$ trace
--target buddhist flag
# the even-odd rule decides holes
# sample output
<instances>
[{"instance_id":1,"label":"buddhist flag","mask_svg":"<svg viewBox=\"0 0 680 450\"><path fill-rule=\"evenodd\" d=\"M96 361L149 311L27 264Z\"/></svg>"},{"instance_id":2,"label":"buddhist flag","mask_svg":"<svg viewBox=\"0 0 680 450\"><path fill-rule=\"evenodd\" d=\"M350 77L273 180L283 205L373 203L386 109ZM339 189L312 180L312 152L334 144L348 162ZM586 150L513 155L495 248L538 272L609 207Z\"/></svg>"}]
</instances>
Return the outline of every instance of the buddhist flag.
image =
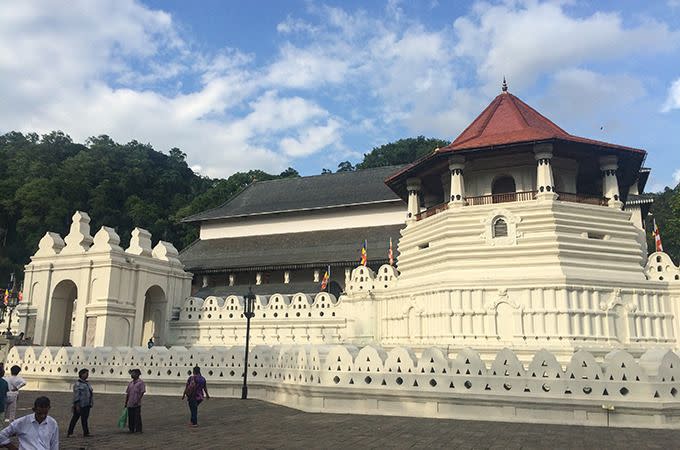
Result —
<instances>
[{"instance_id":1,"label":"buddhist flag","mask_svg":"<svg viewBox=\"0 0 680 450\"><path fill-rule=\"evenodd\" d=\"M368 241L364 240L363 245L361 249L361 256L360 265L367 266L367 242Z\"/></svg>"},{"instance_id":2,"label":"buddhist flag","mask_svg":"<svg viewBox=\"0 0 680 450\"><path fill-rule=\"evenodd\" d=\"M388 254L389 263L392 267L394 265L393 246L392 242L392 238L390 237L389 245L389 249Z\"/></svg>"},{"instance_id":3,"label":"buddhist flag","mask_svg":"<svg viewBox=\"0 0 680 450\"><path fill-rule=\"evenodd\" d=\"M663 248L660 233L657 225L655 219L654 220L654 237L656 249L657 252L663 252Z\"/></svg>"},{"instance_id":4,"label":"buddhist flag","mask_svg":"<svg viewBox=\"0 0 680 450\"><path fill-rule=\"evenodd\" d=\"M326 290L326 289L328 285L330 274L330 266L328 266L326 271L322 279L321 285L321 289L322 291Z\"/></svg>"}]
</instances>

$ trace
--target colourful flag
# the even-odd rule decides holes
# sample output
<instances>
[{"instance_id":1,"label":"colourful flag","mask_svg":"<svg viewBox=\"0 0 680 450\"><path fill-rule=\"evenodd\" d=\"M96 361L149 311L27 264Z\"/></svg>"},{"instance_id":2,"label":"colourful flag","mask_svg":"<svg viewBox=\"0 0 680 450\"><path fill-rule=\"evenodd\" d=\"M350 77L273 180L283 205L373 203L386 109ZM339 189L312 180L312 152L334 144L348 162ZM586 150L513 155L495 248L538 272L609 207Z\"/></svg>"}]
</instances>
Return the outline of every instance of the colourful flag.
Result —
<instances>
[{"instance_id":1,"label":"colourful flag","mask_svg":"<svg viewBox=\"0 0 680 450\"><path fill-rule=\"evenodd\" d=\"M326 290L326 289L328 285L330 274L330 266L328 266L326 271L322 279L321 285L321 289L322 291Z\"/></svg>"},{"instance_id":2,"label":"colourful flag","mask_svg":"<svg viewBox=\"0 0 680 450\"><path fill-rule=\"evenodd\" d=\"M653 222L654 224L654 237L656 249L657 252L663 252L663 248L660 233L657 225L655 220L655 218Z\"/></svg>"},{"instance_id":3,"label":"colourful flag","mask_svg":"<svg viewBox=\"0 0 680 450\"><path fill-rule=\"evenodd\" d=\"M18 300L20 303L23 299L23 293L21 290L18 294Z\"/></svg>"},{"instance_id":4,"label":"colourful flag","mask_svg":"<svg viewBox=\"0 0 680 450\"><path fill-rule=\"evenodd\" d=\"M367 266L367 242L365 239L362 247L361 250L361 256L360 265Z\"/></svg>"},{"instance_id":5,"label":"colourful flag","mask_svg":"<svg viewBox=\"0 0 680 450\"><path fill-rule=\"evenodd\" d=\"M4 296L4 304L7 305L9 300L9 292L6 288Z\"/></svg>"},{"instance_id":6,"label":"colourful flag","mask_svg":"<svg viewBox=\"0 0 680 450\"><path fill-rule=\"evenodd\" d=\"M389 263L391 266L394 265L393 246L392 242L392 238L390 237L389 245L389 249L388 253Z\"/></svg>"}]
</instances>

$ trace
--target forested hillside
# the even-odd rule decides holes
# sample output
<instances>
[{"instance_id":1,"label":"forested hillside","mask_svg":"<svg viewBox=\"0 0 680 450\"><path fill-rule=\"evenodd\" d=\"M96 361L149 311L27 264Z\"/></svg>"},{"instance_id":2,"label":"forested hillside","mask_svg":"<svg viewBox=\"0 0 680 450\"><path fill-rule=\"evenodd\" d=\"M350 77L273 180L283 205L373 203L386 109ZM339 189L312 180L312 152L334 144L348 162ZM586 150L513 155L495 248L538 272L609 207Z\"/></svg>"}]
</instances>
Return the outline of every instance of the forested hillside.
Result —
<instances>
[{"instance_id":1,"label":"forested hillside","mask_svg":"<svg viewBox=\"0 0 680 450\"><path fill-rule=\"evenodd\" d=\"M197 227L180 223L181 218L220 205L253 181L299 176L297 171L290 168L279 174L269 174L259 170L236 173L226 179L212 179L195 174L187 165L186 156L180 149L173 148L166 154L155 150L149 145L134 141L124 144L117 143L107 136L92 137L83 144L74 143L70 137L60 132L42 135L11 132L0 137L0 228L0 286L4 285L11 271L20 272L36 249L38 241L48 229L66 236L74 210L88 211L92 220L91 227L93 234L103 224L116 228L123 246L127 245L132 228L138 226L148 229L156 239L170 241L180 250L197 237ZM410 163L439 147L447 145L447 141L420 136L400 140L374 148L365 154L363 160L355 165L346 160L338 165L337 171L349 171L381 166ZM680 185L658 194L652 210L662 232L664 248L677 263L680 256ZM321 173L331 173L330 169L321 169Z\"/></svg>"}]
</instances>

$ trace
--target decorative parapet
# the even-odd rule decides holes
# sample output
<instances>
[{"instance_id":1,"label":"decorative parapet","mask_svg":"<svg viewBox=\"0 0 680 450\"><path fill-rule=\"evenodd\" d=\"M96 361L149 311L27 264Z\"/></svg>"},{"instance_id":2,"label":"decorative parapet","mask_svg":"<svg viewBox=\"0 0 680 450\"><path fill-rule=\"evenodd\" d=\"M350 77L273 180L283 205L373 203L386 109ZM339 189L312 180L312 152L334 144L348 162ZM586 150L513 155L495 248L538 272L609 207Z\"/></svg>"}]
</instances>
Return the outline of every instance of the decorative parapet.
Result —
<instances>
[{"instance_id":1,"label":"decorative parapet","mask_svg":"<svg viewBox=\"0 0 680 450\"><path fill-rule=\"evenodd\" d=\"M255 346L251 352L248 369L248 380L253 393L263 388L263 397L276 401L278 389L287 396L293 391L299 400L294 403L304 409L305 398L340 395L348 412L389 413L373 406L377 410L353 409L371 404L414 401L421 405L433 401L445 409L454 404L487 404L503 412L533 408L529 421L547 421L562 420L566 423L600 424L592 419L604 410L630 412L630 419L612 419L612 426L641 426L678 427L677 414L680 409L680 356L670 351L650 350L638 360L625 351L617 350L610 353L600 363L587 351L577 351L564 368L550 352L542 350L525 366L510 349L501 350L488 366L474 350L462 349L452 359L440 348L426 348L418 358L410 348L397 347L388 351L376 346L357 347L349 345L292 345L275 347ZM8 353L6 365L20 365L30 386L61 380L67 385L80 368L88 368L95 383L125 383L130 368L140 368L150 391L169 382L181 385L195 365L201 366L214 392L218 386L239 386L243 375L243 346L233 347L172 347L134 348L15 347ZM400 408L400 414L444 417L436 407L418 412ZM547 408L564 416L541 419L540 411ZM480 412L477 418L472 410L464 409L469 419L494 420ZM325 406L310 409L324 411L331 408ZM499 408L500 404L516 408Z\"/></svg>"},{"instance_id":2,"label":"decorative parapet","mask_svg":"<svg viewBox=\"0 0 680 450\"><path fill-rule=\"evenodd\" d=\"M102 226L100 230L96 234L94 238L94 244L90 247L89 252L96 253L94 252L122 253L123 249L119 246L120 242L120 238L113 228Z\"/></svg>"},{"instance_id":3,"label":"decorative parapet","mask_svg":"<svg viewBox=\"0 0 680 450\"><path fill-rule=\"evenodd\" d=\"M66 245L61 237L58 233L51 232L47 232L40 241L38 249L34 256L38 257L53 256L59 254Z\"/></svg>"},{"instance_id":4,"label":"decorative parapet","mask_svg":"<svg viewBox=\"0 0 680 450\"><path fill-rule=\"evenodd\" d=\"M63 240L58 233L47 232L40 241L34 257L48 258L60 255L79 255L99 253L111 253L143 256L166 262L173 266L181 266L178 256L178 251L171 242L160 241L152 248L151 232L137 227L132 231L129 248L123 250L120 246L120 237L113 228L104 226L97 232L94 238L90 235L90 218L88 214L77 210L72 218L69 234Z\"/></svg>"},{"instance_id":5,"label":"decorative parapet","mask_svg":"<svg viewBox=\"0 0 680 450\"><path fill-rule=\"evenodd\" d=\"M299 319L312 319L316 320L336 318L337 308L340 302L332 294L325 292L319 292L313 297L307 294L301 293L290 295L277 293L268 297L257 295L254 305L255 315L255 320L261 319L276 320ZM229 323L229 326L233 326L235 321L243 322L244 300L242 296L232 295L224 297L209 296L204 299L193 297L186 298L178 316L180 321L214 321Z\"/></svg>"},{"instance_id":6,"label":"decorative parapet","mask_svg":"<svg viewBox=\"0 0 680 450\"><path fill-rule=\"evenodd\" d=\"M133 231L132 230L130 244L126 251L128 253L136 255L147 256L152 256L152 250L151 233L144 229L136 227Z\"/></svg>"},{"instance_id":7,"label":"decorative parapet","mask_svg":"<svg viewBox=\"0 0 680 450\"><path fill-rule=\"evenodd\" d=\"M374 289L374 282L376 275L370 267L364 266L357 266L352 272L349 283L346 287L346 292L351 295L355 295L368 293Z\"/></svg>"},{"instance_id":8,"label":"decorative parapet","mask_svg":"<svg viewBox=\"0 0 680 450\"><path fill-rule=\"evenodd\" d=\"M386 264L380 267L378 271L374 280L374 289L378 291L382 290L386 290L392 288L397 284L398 276L398 272L396 268L390 265Z\"/></svg>"},{"instance_id":9,"label":"decorative parapet","mask_svg":"<svg viewBox=\"0 0 680 450\"><path fill-rule=\"evenodd\" d=\"M93 238L90 234L90 218L88 214L77 210L72 217L72 222L69 233L64 240L66 245L62 252L63 254L72 253L76 254L85 252L89 249L93 242Z\"/></svg>"},{"instance_id":10,"label":"decorative parapet","mask_svg":"<svg viewBox=\"0 0 680 450\"><path fill-rule=\"evenodd\" d=\"M650 280L673 282L677 283L680 282L680 268L675 265L668 254L661 252L655 252L649 255L647 263L645 267L645 276Z\"/></svg>"}]
</instances>

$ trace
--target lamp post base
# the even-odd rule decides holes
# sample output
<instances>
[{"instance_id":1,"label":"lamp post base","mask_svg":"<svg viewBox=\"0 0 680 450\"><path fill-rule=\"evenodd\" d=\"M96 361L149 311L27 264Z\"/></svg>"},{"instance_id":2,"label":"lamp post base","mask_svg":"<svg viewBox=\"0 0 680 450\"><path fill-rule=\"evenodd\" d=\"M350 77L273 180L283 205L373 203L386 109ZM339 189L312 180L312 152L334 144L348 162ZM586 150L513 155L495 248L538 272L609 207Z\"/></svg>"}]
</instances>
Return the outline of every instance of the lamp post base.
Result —
<instances>
[{"instance_id":1,"label":"lamp post base","mask_svg":"<svg viewBox=\"0 0 680 450\"><path fill-rule=\"evenodd\" d=\"M248 394L248 390L247 386L243 386L242 389L241 399L247 399Z\"/></svg>"}]
</instances>

